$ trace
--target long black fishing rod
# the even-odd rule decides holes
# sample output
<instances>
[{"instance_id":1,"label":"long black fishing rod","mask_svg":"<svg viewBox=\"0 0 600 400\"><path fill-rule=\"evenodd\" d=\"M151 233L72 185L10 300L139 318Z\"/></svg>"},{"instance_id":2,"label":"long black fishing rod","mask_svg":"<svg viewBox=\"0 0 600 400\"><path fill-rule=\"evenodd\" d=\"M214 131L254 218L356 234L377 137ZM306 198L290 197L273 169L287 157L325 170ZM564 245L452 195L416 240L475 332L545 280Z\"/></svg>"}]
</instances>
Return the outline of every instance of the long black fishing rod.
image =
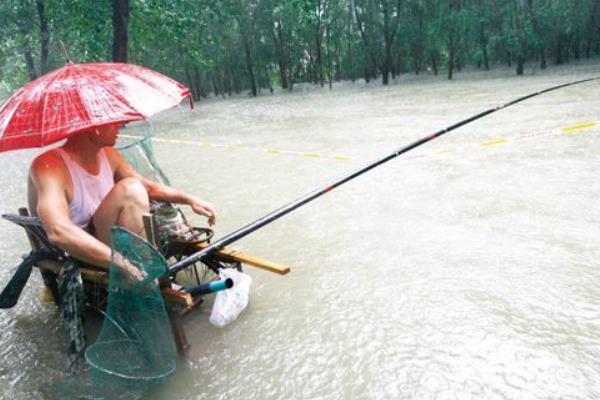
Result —
<instances>
[{"instance_id":1,"label":"long black fishing rod","mask_svg":"<svg viewBox=\"0 0 600 400\"><path fill-rule=\"evenodd\" d=\"M388 155L359 169L352 173L333 182L325 187L315 190L292 202L233 232L225 236L202 250L197 252L174 264L169 268L171 273L175 273L180 270L200 260L214 252L240 239L275 220L327 193L341 185L355 178L372 169L381 165L398 156L416 148L449 132L495 112L541 94L569 86L600 79L600 77L596 77L572 82L548 88L522 97L502 105L487 110L449 126L437 132L433 133L395 151Z\"/></svg>"}]
</instances>

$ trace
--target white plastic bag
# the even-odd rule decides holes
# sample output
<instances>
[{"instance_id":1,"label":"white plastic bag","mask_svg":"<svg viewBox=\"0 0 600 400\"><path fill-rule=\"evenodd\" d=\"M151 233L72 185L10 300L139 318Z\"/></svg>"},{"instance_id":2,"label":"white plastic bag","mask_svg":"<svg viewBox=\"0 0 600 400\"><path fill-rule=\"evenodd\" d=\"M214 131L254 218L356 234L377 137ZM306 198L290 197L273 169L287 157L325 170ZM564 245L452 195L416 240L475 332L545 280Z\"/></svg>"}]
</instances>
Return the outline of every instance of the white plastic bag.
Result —
<instances>
[{"instance_id":1,"label":"white plastic bag","mask_svg":"<svg viewBox=\"0 0 600 400\"><path fill-rule=\"evenodd\" d=\"M248 304L249 300L249 294L250 284L252 280L250 276L240 272L232 268L226 268L220 270L219 274L221 279L231 278L234 283L233 287L229 289L217 292L209 321L214 325L219 327L223 327L235 320Z\"/></svg>"}]
</instances>

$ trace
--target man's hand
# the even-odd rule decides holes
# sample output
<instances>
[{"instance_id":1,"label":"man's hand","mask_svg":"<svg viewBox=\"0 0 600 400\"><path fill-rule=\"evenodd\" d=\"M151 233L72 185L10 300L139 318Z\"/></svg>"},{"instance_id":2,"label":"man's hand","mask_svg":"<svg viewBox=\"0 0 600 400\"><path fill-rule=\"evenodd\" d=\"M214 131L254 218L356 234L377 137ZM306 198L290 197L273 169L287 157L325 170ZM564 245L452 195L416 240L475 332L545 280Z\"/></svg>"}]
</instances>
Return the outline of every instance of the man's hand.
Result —
<instances>
[{"instance_id":1,"label":"man's hand","mask_svg":"<svg viewBox=\"0 0 600 400\"><path fill-rule=\"evenodd\" d=\"M142 281L148 274L144 271L139 269L134 265L126 258L119 253L113 254L113 262L115 266L120 269L124 273L126 278L129 282L127 283L136 283Z\"/></svg>"},{"instance_id":2,"label":"man's hand","mask_svg":"<svg viewBox=\"0 0 600 400\"><path fill-rule=\"evenodd\" d=\"M212 204L201 200L200 199L194 198L190 204L193 211L197 214L206 216L208 219L208 223L211 227L216 223L216 212Z\"/></svg>"}]
</instances>

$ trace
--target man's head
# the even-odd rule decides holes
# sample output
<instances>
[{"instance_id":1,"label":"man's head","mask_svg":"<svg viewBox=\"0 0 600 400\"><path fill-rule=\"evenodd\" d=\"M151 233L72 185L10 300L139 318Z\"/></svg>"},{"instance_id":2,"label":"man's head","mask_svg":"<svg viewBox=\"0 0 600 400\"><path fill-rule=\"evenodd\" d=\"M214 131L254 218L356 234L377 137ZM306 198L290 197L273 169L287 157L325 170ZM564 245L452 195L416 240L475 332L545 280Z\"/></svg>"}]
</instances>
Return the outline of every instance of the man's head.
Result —
<instances>
[{"instance_id":1,"label":"man's head","mask_svg":"<svg viewBox=\"0 0 600 400\"><path fill-rule=\"evenodd\" d=\"M100 146L114 146L116 142L116 138L119 132L120 124L109 124L101 126L94 128L92 128L87 134L90 140L94 143Z\"/></svg>"}]
</instances>

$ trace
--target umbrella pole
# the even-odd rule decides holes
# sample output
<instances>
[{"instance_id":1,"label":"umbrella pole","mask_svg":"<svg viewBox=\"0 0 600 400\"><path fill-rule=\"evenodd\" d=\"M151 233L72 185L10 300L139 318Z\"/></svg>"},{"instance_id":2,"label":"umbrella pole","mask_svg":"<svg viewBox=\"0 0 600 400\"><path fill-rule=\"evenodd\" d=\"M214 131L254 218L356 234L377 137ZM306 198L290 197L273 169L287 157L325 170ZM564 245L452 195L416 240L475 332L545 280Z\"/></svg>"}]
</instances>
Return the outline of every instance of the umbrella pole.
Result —
<instances>
[{"instance_id":1,"label":"umbrella pole","mask_svg":"<svg viewBox=\"0 0 600 400\"><path fill-rule=\"evenodd\" d=\"M296 200L225 236L204 249L189 256L173 264L169 269L172 274L196 262L200 261L210 254L236 241L321 196L368 171L447 133L493 113L539 95L569 86L600 79L600 77L596 77L567 83L555 86L533 93L518 98L502 105L492 108L453 124L443 129L422 138L410 144L400 148L384 157L360 168L351 174L338 179L326 186L315 190Z\"/></svg>"}]
</instances>

